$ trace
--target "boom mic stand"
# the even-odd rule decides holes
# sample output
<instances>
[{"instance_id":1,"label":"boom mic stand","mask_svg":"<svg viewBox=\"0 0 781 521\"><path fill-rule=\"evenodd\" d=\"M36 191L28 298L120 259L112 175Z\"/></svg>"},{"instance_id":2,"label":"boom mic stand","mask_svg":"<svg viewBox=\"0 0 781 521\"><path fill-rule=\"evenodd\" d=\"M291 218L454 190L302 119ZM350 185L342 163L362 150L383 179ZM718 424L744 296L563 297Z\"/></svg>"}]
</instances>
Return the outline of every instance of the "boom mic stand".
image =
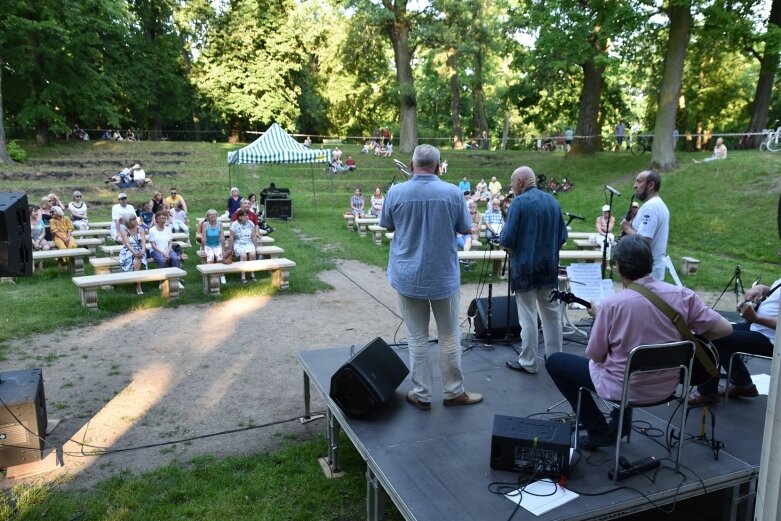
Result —
<instances>
[{"instance_id":1,"label":"boom mic stand","mask_svg":"<svg viewBox=\"0 0 781 521\"><path fill-rule=\"evenodd\" d=\"M606 230L603 241L602 256L602 262L601 275L602 279L605 279L605 274L608 261L607 257L608 245L609 245L608 236L609 232L606 225ZM620 198L620 193L609 185L605 185L605 189L606 189L610 192L608 216L608 225L612 214L613 199L614 195L619 196ZM612 271L611 273L611 280L612 278Z\"/></svg>"},{"instance_id":2,"label":"boom mic stand","mask_svg":"<svg viewBox=\"0 0 781 521\"><path fill-rule=\"evenodd\" d=\"M746 292L745 291L741 277L741 265L736 265L734 272L731 279L730 279L717 299L711 307L713 309L715 309L716 305L729 288L734 282L734 292L736 300L736 305L740 303L740 295Z\"/></svg>"}]
</instances>

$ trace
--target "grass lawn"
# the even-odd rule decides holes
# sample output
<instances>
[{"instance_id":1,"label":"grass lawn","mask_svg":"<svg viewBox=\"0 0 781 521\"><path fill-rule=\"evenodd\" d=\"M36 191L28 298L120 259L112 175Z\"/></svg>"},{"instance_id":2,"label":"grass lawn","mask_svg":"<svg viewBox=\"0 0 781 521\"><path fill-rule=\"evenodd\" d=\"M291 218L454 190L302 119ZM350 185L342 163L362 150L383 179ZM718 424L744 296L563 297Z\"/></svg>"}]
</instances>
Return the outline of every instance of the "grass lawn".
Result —
<instances>
[{"instance_id":1,"label":"grass lawn","mask_svg":"<svg viewBox=\"0 0 781 521\"><path fill-rule=\"evenodd\" d=\"M378 267L386 265L388 248L346 230L342 214L355 187L361 187L367 200L376 185L384 190L394 177L402 178L390 159L361 156L359 145L343 145L344 157L351 153L358 162L358 171L331 176L322 164L241 166L229 182L225 153L239 147L222 144L165 142L147 143L84 142L29 149L27 164L0 167L0 190L27 191L31 203L39 204L41 196L54 191L66 203L74 189L82 190L93 221L108 220L117 195L103 181L123 167L139 162L153 180L153 188L127 190L131 204L138 206L149 199L156 188L166 193L174 185L187 200L192 222L211 208L224 211L231 183L239 186L243 194L258 192L272 182L292 190L293 220L271 222L277 243L297 265L290 277L290 291L305 294L326 289L316 274L331 267L335 258L352 258ZM119 475L92 492L55 491L42 487L18 486L0 510L0 519L152 519L202 518L207 519L350 519L362 517L364 492L362 462L354 451L346 450L344 461L349 479L325 481L314 459L325 453L325 440L294 440L278 453L215 460L208 458L166 467L140 477ZM781 184L781 154L737 151L728 160L695 165L691 160L704 154L679 154L680 169L663 175L661 194L671 212L671 230L668 251L678 267L681 255L702 260L697 276L683 278L684 284L697 290L721 291L740 264L746 286L759 277L767 285L781 276L776 211ZM10 339L98 321L133 309L212 302L242 295L275 292L269 281L252 286L228 285L217 298L199 292L202 280L190 261L185 291L177 301L166 303L152 291L139 298L129 286L100 294L100 310L91 311L80 308L78 292L68 276L52 266L30 278L17 279L15 284L0 284L0 357L9 357L5 343ZM614 200L617 219L627 211L635 174L648 166L650 155L634 156L627 153L603 153L587 158L566 158L563 153L448 151L443 154L450 166L445 180L456 183L465 175L474 184L495 175L508 189L510 173L523 163L549 178L567 178L576 185L572 191L557 195L563 211L586 216L585 222L573 221L574 231L592 231L594 221L606 201L604 185L610 184L623 194ZM466 281L478 281L480 269L462 275ZM732 301L726 296L722 303L727 308ZM396 154L406 164L410 157Z\"/></svg>"}]
</instances>

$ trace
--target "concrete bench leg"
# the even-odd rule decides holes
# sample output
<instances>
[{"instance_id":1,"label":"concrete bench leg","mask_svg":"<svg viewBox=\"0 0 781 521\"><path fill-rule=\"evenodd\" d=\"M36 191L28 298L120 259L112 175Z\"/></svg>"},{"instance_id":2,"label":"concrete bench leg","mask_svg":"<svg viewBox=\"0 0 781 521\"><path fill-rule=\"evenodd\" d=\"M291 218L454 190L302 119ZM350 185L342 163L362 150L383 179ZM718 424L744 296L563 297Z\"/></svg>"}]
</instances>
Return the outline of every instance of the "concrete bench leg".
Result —
<instances>
[{"instance_id":1,"label":"concrete bench leg","mask_svg":"<svg viewBox=\"0 0 781 521\"><path fill-rule=\"evenodd\" d=\"M215 274L203 274L203 289L204 293L209 294L220 295L220 280L221 274L217 273Z\"/></svg>"},{"instance_id":2,"label":"concrete bench leg","mask_svg":"<svg viewBox=\"0 0 781 521\"><path fill-rule=\"evenodd\" d=\"M179 278L174 278L163 281L161 291L164 297L170 299L174 299L179 297Z\"/></svg>"},{"instance_id":3,"label":"concrete bench leg","mask_svg":"<svg viewBox=\"0 0 781 521\"><path fill-rule=\"evenodd\" d=\"M271 275L272 277L272 283L276 288L281 289L289 289L289 269L277 269L272 271Z\"/></svg>"},{"instance_id":4,"label":"concrete bench leg","mask_svg":"<svg viewBox=\"0 0 781 521\"><path fill-rule=\"evenodd\" d=\"M79 288L81 301L82 306L88 308L93 309L97 309L98 305L97 288Z\"/></svg>"},{"instance_id":5,"label":"concrete bench leg","mask_svg":"<svg viewBox=\"0 0 781 521\"><path fill-rule=\"evenodd\" d=\"M375 231L374 234L374 241L376 245L382 245L382 233L384 232L379 232Z\"/></svg>"},{"instance_id":6,"label":"concrete bench leg","mask_svg":"<svg viewBox=\"0 0 781 521\"><path fill-rule=\"evenodd\" d=\"M72 257L71 260L73 273L77 275L83 275L84 271L84 257Z\"/></svg>"},{"instance_id":7,"label":"concrete bench leg","mask_svg":"<svg viewBox=\"0 0 781 521\"><path fill-rule=\"evenodd\" d=\"M367 233L367 228L365 224L361 224L358 228L360 238L361 237L366 237Z\"/></svg>"}]
</instances>

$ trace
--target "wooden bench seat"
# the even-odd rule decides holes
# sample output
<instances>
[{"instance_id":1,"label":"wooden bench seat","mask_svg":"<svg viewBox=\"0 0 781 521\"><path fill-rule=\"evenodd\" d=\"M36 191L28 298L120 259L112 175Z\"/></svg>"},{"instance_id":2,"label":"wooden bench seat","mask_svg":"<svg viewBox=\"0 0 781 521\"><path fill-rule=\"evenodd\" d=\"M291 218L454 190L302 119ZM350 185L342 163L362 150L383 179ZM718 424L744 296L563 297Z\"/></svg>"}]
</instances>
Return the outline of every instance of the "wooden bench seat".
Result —
<instances>
[{"instance_id":1,"label":"wooden bench seat","mask_svg":"<svg viewBox=\"0 0 781 521\"><path fill-rule=\"evenodd\" d=\"M287 289L289 286L289 275L290 269L296 266L295 262L285 258L276 258L258 260L235 262L231 264L214 263L210 264L202 264L195 266L203 276L203 291L208 294L220 294L220 277L227 274L234 273L242 273L262 271L271 271L272 284L279 289Z\"/></svg>"},{"instance_id":2,"label":"wooden bench seat","mask_svg":"<svg viewBox=\"0 0 781 521\"><path fill-rule=\"evenodd\" d=\"M101 287L149 282L161 282L161 295L166 298L177 298L179 294L179 280L188 274L183 270L178 268L164 268L127 272L123 272L77 277L71 279L79 289L82 306L89 308L97 308L98 304L97 290Z\"/></svg>"},{"instance_id":3,"label":"wooden bench seat","mask_svg":"<svg viewBox=\"0 0 781 521\"><path fill-rule=\"evenodd\" d=\"M372 225L377 225L379 222L379 218L374 217L370 218L365 217L361 218L360 217L354 220L358 228L359 235L364 238L367 234L367 226Z\"/></svg>"},{"instance_id":4,"label":"wooden bench seat","mask_svg":"<svg viewBox=\"0 0 781 521\"><path fill-rule=\"evenodd\" d=\"M32 255L34 263L47 259L66 258L71 259L70 268L74 274L79 275L84 272L84 258L88 258L92 253L86 248L74 248L72 249L52 249L45 251L34 251Z\"/></svg>"}]
</instances>

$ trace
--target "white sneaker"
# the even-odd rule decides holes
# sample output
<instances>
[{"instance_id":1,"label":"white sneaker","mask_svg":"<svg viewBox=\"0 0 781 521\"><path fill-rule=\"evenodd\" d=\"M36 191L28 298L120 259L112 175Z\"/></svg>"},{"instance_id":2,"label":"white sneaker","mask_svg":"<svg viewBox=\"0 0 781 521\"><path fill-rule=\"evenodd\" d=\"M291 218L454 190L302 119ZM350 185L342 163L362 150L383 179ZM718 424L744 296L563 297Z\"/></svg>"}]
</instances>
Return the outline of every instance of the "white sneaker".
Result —
<instances>
[{"instance_id":1,"label":"white sneaker","mask_svg":"<svg viewBox=\"0 0 781 521\"><path fill-rule=\"evenodd\" d=\"M184 289L184 285L180 282L178 282L178 288L180 289Z\"/></svg>"},{"instance_id":2,"label":"white sneaker","mask_svg":"<svg viewBox=\"0 0 781 521\"><path fill-rule=\"evenodd\" d=\"M223 274L220 278L220 283L223 284L227 284L226 278Z\"/></svg>"}]
</instances>

